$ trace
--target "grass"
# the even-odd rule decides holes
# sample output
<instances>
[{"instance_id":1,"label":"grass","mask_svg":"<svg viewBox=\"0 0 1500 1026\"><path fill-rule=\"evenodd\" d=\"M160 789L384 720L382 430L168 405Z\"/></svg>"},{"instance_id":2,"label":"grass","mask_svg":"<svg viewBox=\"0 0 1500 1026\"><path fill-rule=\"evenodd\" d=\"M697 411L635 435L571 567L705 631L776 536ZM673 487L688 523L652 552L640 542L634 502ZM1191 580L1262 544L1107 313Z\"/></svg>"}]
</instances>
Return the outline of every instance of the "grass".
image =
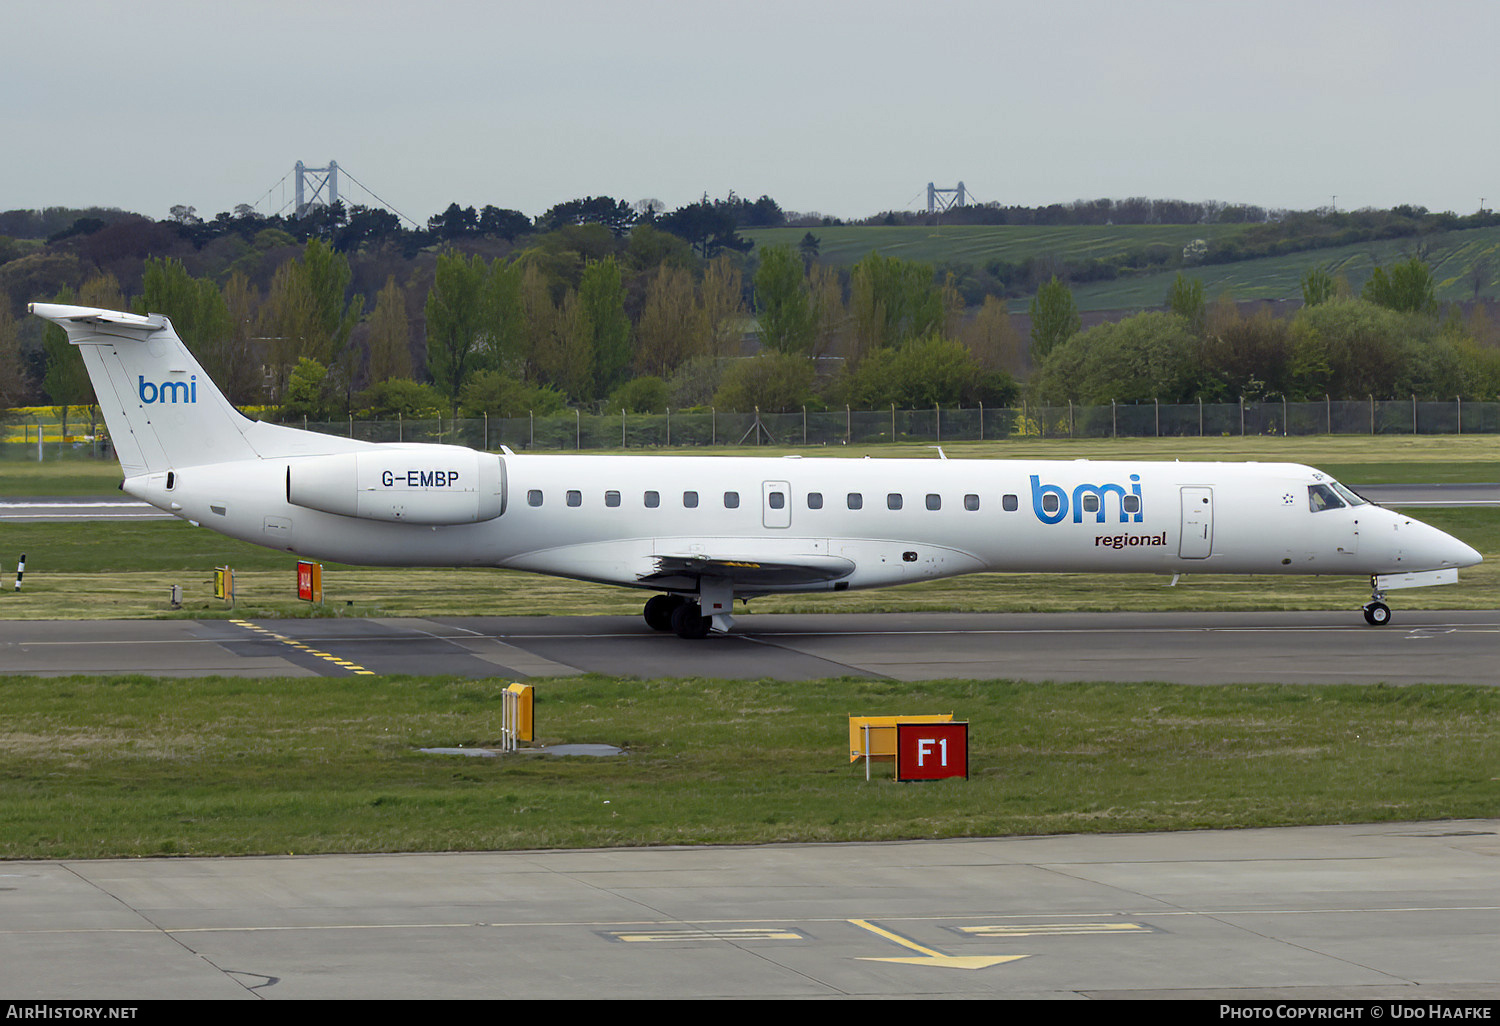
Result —
<instances>
[{"instance_id":1,"label":"grass","mask_svg":"<svg viewBox=\"0 0 1500 1026\"><path fill-rule=\"evenodd\" d=\"M592 676L545 681L537 690L538 742L610 742L629 754L610 759L515 756L486 759L425 755L418 748L494 744L501 682L432 678L194 679L0 678L0 858L29 858L505 849L823 841L1210 828L1500 816L1500 690L1476 687L1188 686L944 681L912 685L881 681L622 681ZM952 712L971 723L971 779L902 786L847 762L847 713Z\"/></svg>"}]
</instances>

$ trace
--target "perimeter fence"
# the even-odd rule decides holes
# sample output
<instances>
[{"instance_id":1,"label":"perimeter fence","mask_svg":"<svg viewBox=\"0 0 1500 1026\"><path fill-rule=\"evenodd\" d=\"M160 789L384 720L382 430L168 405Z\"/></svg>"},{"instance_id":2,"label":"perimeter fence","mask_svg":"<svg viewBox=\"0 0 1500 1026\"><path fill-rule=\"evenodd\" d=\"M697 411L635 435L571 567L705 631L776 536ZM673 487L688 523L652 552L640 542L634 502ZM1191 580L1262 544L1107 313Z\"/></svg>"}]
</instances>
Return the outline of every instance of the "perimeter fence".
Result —
<instances>
[{"instance_id":1,"label":"perimeter fence","mask_svg":"<svg viewBox=\"0 0 1500 1026\"><path fill-rule=\"evenodd\" d=\"M454 444L489 450L539 451L606 450L692 446L719 447L807 447L904 442L937 444L971 440L1151 437L1500 434L1500 400L1367 400L1169 404L1133 404L906 409L801 411L789 413L742 413L702 409L646 414L586 414L578 410L543 416L371 420L283 421L291 426L368 441ZM64 434L58 417L34 409L0 422L0 459L113 458L100 427L85 435L90 418L73 415Z\"/></svg>"}]
</instances>

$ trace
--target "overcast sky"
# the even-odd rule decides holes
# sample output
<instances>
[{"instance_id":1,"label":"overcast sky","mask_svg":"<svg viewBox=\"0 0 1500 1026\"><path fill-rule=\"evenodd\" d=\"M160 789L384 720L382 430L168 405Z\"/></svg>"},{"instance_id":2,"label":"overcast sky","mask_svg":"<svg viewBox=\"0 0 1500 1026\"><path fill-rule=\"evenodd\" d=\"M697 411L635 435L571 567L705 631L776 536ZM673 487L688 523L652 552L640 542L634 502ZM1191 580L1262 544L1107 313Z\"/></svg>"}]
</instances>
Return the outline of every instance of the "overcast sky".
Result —
<instances>
[{"instance_id":1,"label":"overcast sky","mask_svg":"<svg viewBox=\"0 0 1500 1026\"><path fill-rule=\"evenodd\" d=\"M516 208L532 216L565 199L592 194L681 205L707 195L773 196L785 209L852 217L924 206L927 182L950 188L962 179L976 200L1029 205L1132 196L1237 202L1299 209L1413 204L1465 213L1499 202L1500 4L1489 0L1258 0L1241 4L1208 0L858 0L428 0L167 2L163 0L4 0L0 5L0 209L102 205L164 217L172 204L192 205L203 218L247 202L270 214L292 200L292 165L324 166L331 158L394 209L420 222L450 204ZM347 180L341 190L350 202L374 202Z\"/></svg>"}]
</instances>

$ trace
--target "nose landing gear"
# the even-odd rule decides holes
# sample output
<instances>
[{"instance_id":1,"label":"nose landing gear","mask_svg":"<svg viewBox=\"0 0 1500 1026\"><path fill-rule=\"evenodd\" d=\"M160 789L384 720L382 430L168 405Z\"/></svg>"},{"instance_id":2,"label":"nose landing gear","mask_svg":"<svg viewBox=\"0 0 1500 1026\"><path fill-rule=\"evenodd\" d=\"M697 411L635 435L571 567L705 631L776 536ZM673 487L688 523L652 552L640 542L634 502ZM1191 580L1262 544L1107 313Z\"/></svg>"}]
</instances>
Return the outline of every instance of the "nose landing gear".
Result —
<instances>
[{"instance_id":1,"label":"nose landing gear","mask_svg":"<svg viewBox=\"0 0 1500 1026\"><path fill-rule=\"evenodd\" d=\"M1380 589L1374 577L1371 578L1372 596L1371 601L1363 606L1364 617L1370 626L1384 626L1389 623L1391 616L1391 609L1383 602L1384 594Z\"/></svg>"}]
</instances>

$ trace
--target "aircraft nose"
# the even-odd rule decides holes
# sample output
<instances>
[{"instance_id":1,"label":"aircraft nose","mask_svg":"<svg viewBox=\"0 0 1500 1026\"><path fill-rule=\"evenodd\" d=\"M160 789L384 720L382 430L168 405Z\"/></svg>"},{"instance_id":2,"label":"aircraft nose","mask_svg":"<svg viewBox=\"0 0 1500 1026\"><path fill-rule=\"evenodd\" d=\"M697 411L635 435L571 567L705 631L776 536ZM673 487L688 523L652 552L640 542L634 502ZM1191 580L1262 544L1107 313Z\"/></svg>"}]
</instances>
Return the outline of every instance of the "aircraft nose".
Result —
<instances>
[{"instance_id":1,"label":"aircraft nose","mask_svg":"<svg viewBox=\"0 0 1500 1026\"><path fill-rule=\"evenodd\" d=\"M1417 521L1412 521L1407 525L1408 537L1404 539L1408 563L1420 566L1424 569L1437 569L1470 566L1482 561L1482 555L1468 544L1438 529Z\"/></svg>"}]
</instances>

